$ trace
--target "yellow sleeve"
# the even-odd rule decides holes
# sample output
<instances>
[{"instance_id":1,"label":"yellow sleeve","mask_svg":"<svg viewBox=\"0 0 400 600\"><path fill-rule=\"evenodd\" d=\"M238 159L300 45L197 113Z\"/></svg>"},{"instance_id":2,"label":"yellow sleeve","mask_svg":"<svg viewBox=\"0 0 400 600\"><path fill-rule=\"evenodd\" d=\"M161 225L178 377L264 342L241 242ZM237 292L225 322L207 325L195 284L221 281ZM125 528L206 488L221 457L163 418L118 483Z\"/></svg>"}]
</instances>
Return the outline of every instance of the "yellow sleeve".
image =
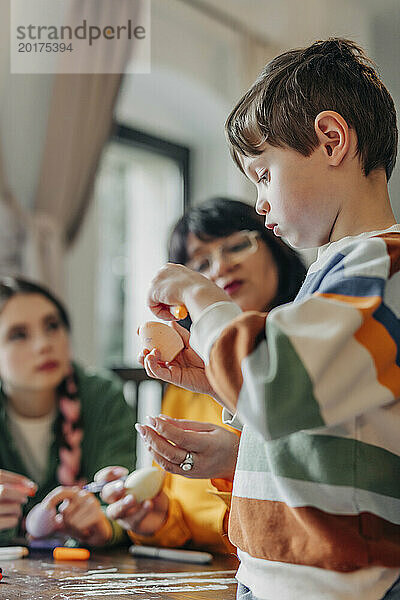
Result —
<instances>
[{"instance_id":1,"label":"yellow sleeve","mask_svg":"<svg viewBox=\"0 0 400 600\"><path fill-rule=\"evenodd\" d=\"M169 503L167 519L161 528L152 536L146 536L137 534L132 531L128 531L129 538L136 544L141 545L150 545L166 547L180 547L190 540L191 536L191 532L185 522L179 500L173 497L165 486L163 490L168 497ZM167 474L167 477L171 474Z\"/></svg>"}]
</instances>

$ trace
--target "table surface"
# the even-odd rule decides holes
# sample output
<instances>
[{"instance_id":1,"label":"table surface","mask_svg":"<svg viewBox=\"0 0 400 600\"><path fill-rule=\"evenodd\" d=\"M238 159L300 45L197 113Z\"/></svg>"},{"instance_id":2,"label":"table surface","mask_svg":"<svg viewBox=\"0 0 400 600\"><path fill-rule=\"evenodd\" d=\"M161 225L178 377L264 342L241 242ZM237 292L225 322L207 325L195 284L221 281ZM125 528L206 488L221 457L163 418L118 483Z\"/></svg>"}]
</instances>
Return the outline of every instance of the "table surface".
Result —
<instances>
[{"instance_id":1,"label":"table surface","mask_svg":"<svg viewBox=\"0 0 400 600\"><path fill-rule=\"evenodd\" d=\"M210 565L200 565L163 560L133 557L129 555L127 549L111 549L106 552L92 552L89 561L54 561L51 552L32 551L29 557L17 560L8 560L0 559L0 566L3 572L3 578L0 583L0 600L83 600L87 598L100 598L104 596L109 600L137 597L145 600L234 600L236 596L236 581L234 577L238 564L235 556L216 556Z\"/></svg>"}]
</instances>

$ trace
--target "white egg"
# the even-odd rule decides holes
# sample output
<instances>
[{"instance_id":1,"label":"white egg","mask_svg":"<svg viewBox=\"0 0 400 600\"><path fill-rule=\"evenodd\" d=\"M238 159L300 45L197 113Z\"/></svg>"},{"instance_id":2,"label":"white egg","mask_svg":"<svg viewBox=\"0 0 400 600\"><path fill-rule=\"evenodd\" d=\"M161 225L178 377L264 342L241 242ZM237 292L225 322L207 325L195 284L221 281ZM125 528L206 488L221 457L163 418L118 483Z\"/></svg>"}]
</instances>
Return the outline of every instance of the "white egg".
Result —
<instances>
[{"instance_id":1,"label":"white egg","mask_svg":"<svg viewBox=\"0 0 400 600\"><path fill-rule=\"evenodd\" d=\"M157 347L161 354L161 360L165 362L171 362L184 347L182 339L178 333L171 327L163 323L149 321L140 327L138 332L141 342L142 348L150 351Z\"/></svg>"},{"instance_id":2,"label":"white egg","mask_svg":"<svg viewBox=\"0 0 400 600\"><path fill-rule=\"evenodd\" d=\"M128 492L134 496L137 502L141 503L145 500L155 497L160 491L162 487L165 475L165 472L155 467L149 467L147 468L142 468L135 471L130 474L125 481L124 486Z\"/></svg>"},{"instance_id":3,"label":"white egg","mask_svg":"<svg viewBox=\"0 0 400 600\"><path fill-rule=\"evenodd\" d=\"M56 510L47 508L40 503L31 509L26 518L26 529L29 534L36 538L47 537L56 530L56 523L55 519L56 515Z\"/></svg>"}]
</instances>

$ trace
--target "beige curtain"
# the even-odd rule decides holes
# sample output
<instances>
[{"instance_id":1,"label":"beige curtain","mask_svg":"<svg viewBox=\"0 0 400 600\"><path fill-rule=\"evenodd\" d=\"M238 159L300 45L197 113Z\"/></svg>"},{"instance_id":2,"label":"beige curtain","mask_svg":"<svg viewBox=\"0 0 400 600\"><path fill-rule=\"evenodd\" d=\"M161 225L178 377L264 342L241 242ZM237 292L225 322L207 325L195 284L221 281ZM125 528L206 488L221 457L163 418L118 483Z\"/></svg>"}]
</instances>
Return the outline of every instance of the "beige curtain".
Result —
<instances>
[{"instance_id":1,"label":"beige curtain","mask_svg":"<svg viewBox=\"0 0 400 600\"><path fill-rule=\"evenodd\" d=\"M5 175L3 158L2 153L2 149L0 146L0 217L1 229L0 252L0 275L15 274L21 274L23 271L21 252L24 236L24 229L29 219L29 215L17 203L12 193Z\"/></svg>"},{"instance_id":2,"label":"beige curtain","mask_svg":"<svg viewBox=\"0 0 400 600\"><path fill-rule=\"evenodd\" d=\"M120 40L111 53L109 46L99 44L97 53L85 62L86 74L55 74L47 126L47 130L38 185L32 212L25 211L18 203L4 183L1 195L3 200L1 211L8 214L10 219L18 223L24 229L24 242L20 260L20 271L48 285L59 294L63 294L64 271L63 266L65 250L76 236L90 201L96 172L103 147L110 133L114 108L123 73L130 54L129 40ZM73 0L71 22L77 22L84 18L91 22L91 12L96 19L102 18L106 23L108 15L118 13L118 17L123 24L129 17L135 22L138 4L129 0L95 0Z\"/></svg>"},{"instance_id":3,"label":"beige curtain","mask_svg":"<svg viewBox=\"0 0 400 600\"><path fill-rule=\"evenodd\" d=\"M34 208L36 220L27 244L27 253L30 258L29 268L44 275L53 286L62 286L64 248L74 240L90 202L96 172L104 144L108 137L113 118L113 112L124 69L129 56L128 41L115 44L113 55L105 45L100 45L95 57L95 64L86 64L87 74L57 74L55 79L49 114L46 139ZM72 23L86 18L90 22L91 11L106 22L111 11L118 11L121 22L136 16L131 14L137 4L127 0L98 0L94 3L86 0L76 0L73 5ZM100 70L111 71L115 73L95 73Z\"/></svg>"},{"instance_id":4,"label":"beige curtain","mask_svg":"<svg viewBox=\"0 0 400 600\"><path fill-rule=\"evenodd\" d=\"M34 209L38 213L44 213L57 224L67 243L72 241L77 232L90 200L92 186L102 149L109 134L115 102L122 75L106 74L73 75L62 74L56 76L48 121L48 131L43 154L42 164Z\"/></svg>"},{"instance_id":5,"label":"beige curtain","mask_svg":"<svg viewBox=\"0 0 400 600\"><path fill-rule=\"evenodd\" d=\"M11 274L28 276L32 279L49 285L52 289L61 294L63 289L62 274L59 268L63 253L62 242L62 234L55 221L41 213L33 213L26 209L18 202L10 188L5 175L3 158L0 150L0 209L1 231L0 256L0 275L7 275ZM45 261L41 259L44 255L48 258Z\"/></svg>"}]
</instances>

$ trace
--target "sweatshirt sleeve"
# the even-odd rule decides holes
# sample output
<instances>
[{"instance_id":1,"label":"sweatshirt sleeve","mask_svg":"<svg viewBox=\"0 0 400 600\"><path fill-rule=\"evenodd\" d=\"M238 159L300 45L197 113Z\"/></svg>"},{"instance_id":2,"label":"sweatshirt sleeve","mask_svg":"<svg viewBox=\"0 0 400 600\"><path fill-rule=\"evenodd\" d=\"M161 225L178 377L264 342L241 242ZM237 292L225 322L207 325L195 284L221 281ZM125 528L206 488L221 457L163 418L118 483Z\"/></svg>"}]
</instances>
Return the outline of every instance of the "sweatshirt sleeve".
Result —
<instances>
[{"instance_id":1,"label":"sweatshirt sleeve","mask_svg":"<svg viewBox=\"0 0 400 600\"><path fill-rule=\"evenodd\" d=\"M249 312L234 315L233 307L228 308L221 303L215 304L204 311L192 326L191 345L205 360L206 372L211 384L230 412L237 415L242 423L249 425L266 439L275 439L300 430L332 426L394 401L400 394L400 366L399 355L400 329L398 317L400 313L400 235L371 237L350 246L345 254L336 254L324 268L308 277L312 292L303 295L300 300L275 309L268 314ZM225 328L215 329L216 314Z\"/></svg>"},{"instance_id":2,"label":"sweatshirt sleeve","mask_svg":"<svg viewBox=\"0 0 400 600\"><path fill-rule=\"evenodd\" d=\"M168 497L169 502L167 519L159 530L152 536L139 535L132 531L128 531L129 538L136 544L141 545L153 545L163 547L183 547L191 538L191 534L190 530L186 524L181 506L179 501L171 492L168 488L168 480L172 477L167 472L164 484L163 491Z\"/></svg>"}]
</instances>

